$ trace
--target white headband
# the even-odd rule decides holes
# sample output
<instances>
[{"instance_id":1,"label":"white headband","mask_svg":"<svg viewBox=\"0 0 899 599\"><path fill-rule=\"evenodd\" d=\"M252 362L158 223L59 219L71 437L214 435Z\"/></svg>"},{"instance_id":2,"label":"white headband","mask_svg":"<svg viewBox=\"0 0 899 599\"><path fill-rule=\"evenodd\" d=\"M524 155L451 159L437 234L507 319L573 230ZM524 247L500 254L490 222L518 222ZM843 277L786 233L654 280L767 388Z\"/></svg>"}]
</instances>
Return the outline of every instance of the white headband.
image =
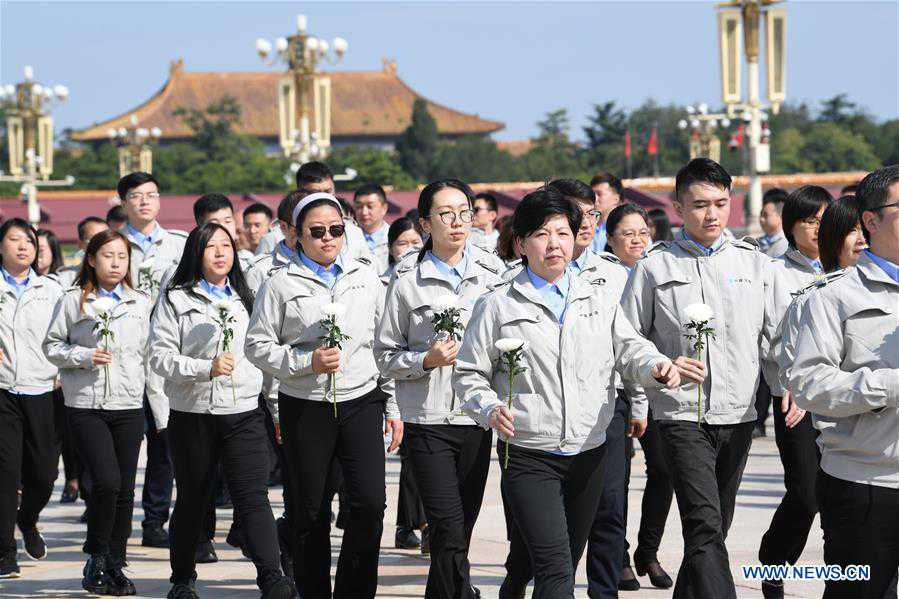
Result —
<instances>
[{"instance_id":1,"label":"white headband","mask_svg":"<svg viewBox=\"0 0 899 599\"><path fill-rule=\"evenodd\" d=\"M313 202L321 200L331 201L335 206L340 214L343 215L342 207L336 197L331 194L324 192L316 192L304 197L293 210L292 217L294 227L298 227L297 219L302 210L307 206Z\"/></svg>"}]
</instances>

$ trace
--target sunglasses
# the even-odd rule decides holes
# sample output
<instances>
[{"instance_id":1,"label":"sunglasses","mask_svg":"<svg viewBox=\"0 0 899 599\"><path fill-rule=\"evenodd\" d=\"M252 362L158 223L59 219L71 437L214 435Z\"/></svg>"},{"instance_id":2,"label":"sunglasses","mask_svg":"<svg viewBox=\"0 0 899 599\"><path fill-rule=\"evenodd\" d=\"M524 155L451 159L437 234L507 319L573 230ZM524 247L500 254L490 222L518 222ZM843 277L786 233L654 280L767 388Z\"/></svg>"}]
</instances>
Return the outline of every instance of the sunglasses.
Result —
<instances>
[{"instance_id":1,"label":"sunglasses","mask_svg":"<svg viewBox=\"0 0 899 599\"><path fill-rule=\"evenodd\" d=\"M336 238L343 237L345 230L345 225L332 225L328 227L322 226L315 226L309 227L309 231L312 238L317 239L323 239L326 233L330 233L331 237Z\"/></svg>"}]
</instances>

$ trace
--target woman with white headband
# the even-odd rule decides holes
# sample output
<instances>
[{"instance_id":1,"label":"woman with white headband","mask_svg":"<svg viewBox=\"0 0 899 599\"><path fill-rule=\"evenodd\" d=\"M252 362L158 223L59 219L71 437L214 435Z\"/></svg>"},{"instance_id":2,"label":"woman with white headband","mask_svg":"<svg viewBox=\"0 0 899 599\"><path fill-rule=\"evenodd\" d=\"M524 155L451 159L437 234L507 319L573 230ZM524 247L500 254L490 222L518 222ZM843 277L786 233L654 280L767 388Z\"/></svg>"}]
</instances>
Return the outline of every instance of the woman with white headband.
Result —
<instances>
[{"instance_id":1,"label":"woman with white headband","mask_svg":"<svg viewBox=\"0 0 899 599\"><path fill-rule=\"evenodd\" d=\"M349 503L349 515L337 568L333 597L374 598L377 591L378 558L386 498L383 430L392 435L389 451L395 450L402 438L402 425L394 399L379 388L379 372L372 351L374 331L383 311L383 284L367 260L341 256L345 227L338 200L329 193L312 193L297 204L292 215L297 234L297 254L287 266L273 273L259 290L247 332L246 353L250 360L280 381L279 405L281 432L287 461L288 513L292 534L295 582L303 599L331 599L330 564L330 498L333 494L326 484L329 468L335 457L342 467Z\"/></svg>"}]
</instances>

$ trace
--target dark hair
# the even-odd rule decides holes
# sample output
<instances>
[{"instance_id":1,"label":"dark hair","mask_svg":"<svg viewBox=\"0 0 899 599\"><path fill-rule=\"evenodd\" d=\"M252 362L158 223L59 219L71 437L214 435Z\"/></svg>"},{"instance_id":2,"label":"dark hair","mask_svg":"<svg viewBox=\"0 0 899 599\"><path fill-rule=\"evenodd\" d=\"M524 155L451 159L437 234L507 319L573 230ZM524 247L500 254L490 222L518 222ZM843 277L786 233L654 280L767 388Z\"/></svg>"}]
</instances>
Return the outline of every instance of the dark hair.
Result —
<instances>
[{"instance_id":1,"label":"dark hair","mask_svg":"<svg viewBox=\"0 0 899 599\"><path fill-rule=\"evenodd\" d=\"M705 183L730 191L732 184L732 178L720 164L708 158L695 158L677 172L675 186L675 201L681 202L681 196L692 184Z\"/></svg>"},{"instance_id":2,"label":"dark hair","mask_svg":"<svg viewBox=\"0 0 899 599\"><path fill-rule=\"evenodd\" d=\"M622 219L627 216L632 214L636 214L642 217L648 229L651 223L649 216L645 209L637 205L630 203L624 203L619 205L610 212L605 221L607 236L614 234ZM604 249L607 252L612 252L611 244L607 243Z\"/></svg>"},{"instance_id":3,"label":"dark hair","mask_svg":"<svg viewBox=\"0 0 899 599\"><path fill-rule=\"evenodd\" d=\"M293 226L293 217L292 213L296 206L305 196L311 193L307 190L296 190L288 193L280 202L277 208L277 216L280 221L288 225Z\"/></svg>"},{"instance_id":4,"label":"dark hair","mask_svg":"<svg viewBox=\"0 0 899 599\"><path fill-rule=\"evenodd\" d=\"M45 237L51 252L51 261L46 274L56 274L60 268L64 267L64 259L60 243L57 237L52 231L45 229L38 229L36 233L38 238Z\"/></svg>"},{"instance_id":5,"label":"dark hair","mask_svg":"<svg viewBox=\"0 0 899 599\"><path fill-rule=\"evenodd\" d=\"M512 215L508 214L497 219L493 226L499 231L497 241L496 252L499 257L506 262L514 260L518 258L514 248L514 237L512 231Z\"/></svg>"},{"instance_id":6,"label":"dark hair","mask_svg":"<svg viewBox=\"0 0 899 599\"><path fill-rule=\"evenodd\" d=\"M596 195L590 186L577 179L556 179L547 184L547 188L552 188L572 200L593 205L595 201Z\"/></svg>"},{"instance_id":7,"label":"dark hair","mask_svg":"<svg viewBox=\"0 0 899 599\"><path fill-rule=\"evenodd\" d=\"M108 226L111 223L125 223L128 219L123 207L120 205L116 205L109 209L106 216L106 222Z\"/></svg>"},{"instance_id":8,"label":"dark hair","mask_svg":"<svg viewBox=\"0 0 899 599\"><path fill-rule=\"evenodd\" d=\"M669 241L673 240L671 223L667 213L663 208L654 208L648 211L648 215L651 220L650 225L654 230L653 241Z\"/></svg>"},{"instance_id":9,"label":"dark hair","mask_svg":"<svg viewBox=\"0 0 899 599\"><path fill-rule=\"evenodd\" d=\"M452 178L448 178L432 182L425 186L420 193L417 206L419 218L428 218L432 209L434 197L441 191L447 189L455 189L461 192L466 196L469 208L473 207L473 203L475 198L474 193L470 186L458 179ZM433 242L429 235L420 254L420 258L424 257L425 253L433 248Z\"/></svg>"},{"instance_id":10,"label":"dark hair","mask_svg":"<svg viewBox=\"0 0 899 599\"><path fill-rule=\"evenodd\" d=\"M106 229L93 236L86 247L83 259L73 284L83 289L79 304L82 309L86 300L87 295L97 290L100 286L96 273L96 268L89 263L89 258L94 258L102 247L116 240L121 240L125 246L128 257L128 262L122 282L128 287L133 287L130 267L132 252L130 243L124 235L113 229Z\"/></svg>"},{"instance_id":11,"label":"dark hair","mask_svg":"<svg viewBox=\"0 0 899 599\"><path fill-rule=\"evenodd\" d=\"M340 203L342 215L345 218L350 218L355 220L355 209L352 203L348 201L344 198L340 196L335 196L339 203Z\"/></svg>"},{"instance_id":12,"label":"dark hair","mask_svg":"<svg viewBox=\"0 0 899 599\"><path fill-rule=\"evenodd\" d=\"M208 222L193 229L188 236L181 259L166 289L166 299L172 290L178 289L189 290L199 283L203 277L202 262L206 247L212 237L217 230L225 233L232 245L233 259L232 267L228 274L228 280L232 288L244 305L248 313L252 313L254 299L252 292L247 284L238 259L236 243L226 228L217 223Z\"/></svg>"},{"instance_id":13,"label":"dark hair","mask_svg":"<svg viewBox=\"0 0 899 599\"><path fill-rule=\"evenodd\" d=\"M854 196L857 192L858 188L858 183L853 183L843 187L840 194L841 197L850 195Z\"/></svg>"},{"instance_id":14,"label":"dark hair","mask_svg":"<svg viewBox=\"0 0 899 599\"><path fill-rule=\"evenodd\" d=\"M623 184L620 178L609 172L600 172L593 177L590 182L590 187L592 188L599 184L606 183L617 192L619 196L622 196L624 192Z\"/></svg>"},{"instance_id":15,"label":"dark hair","mask_svg":"<svg viewBox=\"0 0 899 599\"><path fill-rule=\"evenodd\" d=\"M767 204L775 204L778 210L782 210L783 206L790 194L784 189L775 187L766 190L763 196L762 203L763 206Z\"/></svg>"},{"instance_id":16,"label":"dark hair","mask_svg":"<svg viewBox=\"0 0 899 599\"><path fill-rule=\"evenodd\" d=\"M782 218L784 234L791 247L795 247L795 241L792 231L795 225L801 220L815 216L822 207L830 204L833 199L829 192L822 187L813 185L805 185L793 191L788 197L783 207Z\"/></svg>"},{"instance_id":17,"label":"dark hair","mask_svg":"<svg viewBox=\"0 0 899 599\"><path fill-rule=\"evenodd\" d=\"M892 165L874 171L865 176L859 184L855 194L861 211L876 211L886 203L889 195L889 188L895 183L899 182L899 165Z\"/></svg>"},{"instance_id":18,"label":"dark hair","mask_svg":"<svg viewBox=\"0 0 899 599\"><path fill-rule=\"evenodd\" d=\"M38 245L37 237L35 229L25 220L21 218L11 218L0 224L0 243L6 236L11 228L18 228L27 234L33 243L35 251L35 256L31 268L37 273L38 269L37 265ZM2 255L0 255L0 266L2 266Z\"/></svg>"},{"instance_id":19,"label":"dark hair","mask_svg":"<svg viewBox=\"0 0 899 599\"><path fill-rule=\"evenodd\" d=\"M822 216L818 234L819 259L825 272L831 272L840 268L839 257L846 238L860 223L860 212L856 198L850 195L841 197L828 206Z\"/></svg>"},{"instance_id":20,"label":"dark hair","mask_svg":"<svg viewBox=\"0 0 899 599\"><path fill-rule=\"evenodd\" d=\"M362 185L355 191L353 200L356 201L359 197L367 195L378 195L382 203L387 203L387 196L383 187L375 183L367 183Z\"/></svg>"},{"instance_id":21,"label":"dark hair","mask_svg":"<svg viewBox=\"0 0 899 599\"><path fill-rule=\"evenodd\" d=\"M132 189L149 182L156 184L158 190L160 185L157 180L152 174L144 172L137 171L124 176L117 182L117 192L120 199L125 202L127 193Z\"/></svg>"},{"instance_id":22,"label":"dark hair","mask_svg":"<svg viewBox=\"0 0 899 599\"><path fill-rule=\"evenodd\" d=\"M209 193L201 196L194 202L193 211L195 221L198 226L204 223L208 215L223 209L228 209L233 213L233 204L227 196L219 193Z\"/></svg>"},{"instance_id":23,"label":"dark hair","mask_svg":"<svg viewBox=\"0 0 899 599\"><path fill-rule=\"evenodd\" d=\"M273 213L270 207L260 202L255 202L243 210L242 216L245 217L251 214L261 214L265 216L270 222L273 217Z\"/></svg>"},{"instance_id":24,"label":"dark hair","mask_svg":"<svg viewBox=\"0 0 899 599\"><path fill-rule=\"evenodd\" d=\"M580 228L584 214L575 202L552 187L545 186L524 196L517 206L513 214L512 227L513 236L518 239L524 239L542 226L549 217L557 215L565 216L574 235ZM522 261L526 264L526 257L522 255Z\"/></svg>"},{"instance_id":25,"label":"dark hair","mask_svg":"<svg viewBox=\"0 0 899 599\"><path fill-rule=\"evenodd\" d=\"M108 226L106 221L96 216L88 216L80 221L77 225L77 233L78 237L81 242L85 242L87 240L85 238L87 226L92 223L101 224L105 226Z\"/></svg>"},{"instance_id":26,"label":"dark hair","mask_svg":"<svg viewBox=\"0 0 899 599\"><path fill-rule=\"evenodd\" d=\"M482 192L475 195L475 200L479 199L484 201L487 205L488 210L496 212L498 211L498 203L496 198L492 193Z\"/></svg>"},{"instance_id":27,"label":"dark hair","mask_svg":"<svg viewBox=\"0 0 899 599\"><path fill-rule=\"evenodd\" d=\"M328 166L321 162L316 161L312 161L303 164L298 170L296 174L296 182L297 188L301 188L310 183L320 183L329 179L333 181L334 175Z\"/></svg>"},{"instance_id":28,"label":"dark hair","mask_svg":"<svg viewBox=\"0 0 899 599\"><path fill-rule=\"evenodd\" d=\"M388 248L391 248L394 242L404 233L409 230L417 230L414 223L410 218L402 217L395 220L390 226L388 230L387 241L388 239ZM396 262L396 260L391 252L388 251L388 263L392 265Z\"/></svg>"}]
</instances>

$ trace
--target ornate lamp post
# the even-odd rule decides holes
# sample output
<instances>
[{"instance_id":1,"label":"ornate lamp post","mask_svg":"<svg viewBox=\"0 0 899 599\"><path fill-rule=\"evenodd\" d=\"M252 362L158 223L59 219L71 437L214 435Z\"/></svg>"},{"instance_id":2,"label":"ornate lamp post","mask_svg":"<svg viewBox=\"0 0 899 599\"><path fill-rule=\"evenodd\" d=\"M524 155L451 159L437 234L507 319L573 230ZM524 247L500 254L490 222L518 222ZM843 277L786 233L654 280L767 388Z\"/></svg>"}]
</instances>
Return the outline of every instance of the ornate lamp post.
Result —
<instances>
[{"instance_id":1,"label":"ornate lamp post","mask_svg":"<svg viewBox=\"0 0 899 599\"><path fill-rule=\"evenodd\" d=\"M690 145L690 158L707 157L719 163L721 143L715 132L719 126L723 128L730 127L731 121L727 114L715 113L709 114L707 103L701 103L697 106L686 106L688 118L679 120L678 126L682 131L690 127L692 131Z\"/></svg>"},{"instance_id":2,"label":"ornate lamp post","mask_svg":"<svg viewBox=\"0 0 899 599\"><path fill-rule=\"evenodd\" d=\"M307 33L307 20L305 15L297 15L297 33L286 38L278 38L274 45L276 53L271 57L273 46L269 41L261 38L256 41L256 51L266 64L273 65L282 62L287 64L286 74L278 82L279 115L280 129L279 141L285 156L300 164L310 160L324 158L327 154L330 144L330 79L317 69L322 62L337 64L349 47L345 39L336 36L330 43Z\"/></svg>"},{"instance_id":3,"label":"ornate lamp post","mask_svg":"<svg viewBox=\"0 0 899 599\"><path fill-rule=\"evenodd\" d=\"M49 180L53 170L53 153L54 137L53 122L48 110L53 103L65 101L70 93L64 85L44 86L34 81L34 72L32 66L24 66L24 81L14 85L8 84L0 87L0 105L6 110L7 116L9 175L0 173L0 182L22 183L21 193L28 206L28 219L34 226L40 222L40 210L37 199L38 187L67 186L74 184L74 178L69 176L62 180Z\"/></svg>"},{"instance_id":4,"label":"ornate lamp post","mask_svg":"<svg viewBox=\"0 0 899 599\"><path fill-rule=\"evenodd\" d=\"M748 143L749 201L747 205L747 224L750 234L756 235L761 232L758 219L761 208L762 194L760 174L770 170L770 148L763 131L763 122L768 118L760 99L760 67L759 63L761 20L765 19L765 58L767 82L767 97L772 112L776 115L785 98L785 78L786 10L769 7L784 0L733 0L718 5L719 42L721 63L722 97L727 107L728 114L732 119L739 112L747 124ZM744 52L747 65L747 99L742 100L741 79L742 60Z\"/></svg>"},{"instance_id":5,"label":"ornate lamp post","mask_svg":"<svg viewBox=\"0 0 899 599\"><path fill-rule=\"evenodd\" d=\"M140 171L152 173L152 149L149 144L150 139L157 140L161 137L162 133L161 129L157 127L150 129L139 127L136 115L132 115L130 119L131 127L112 128L108 129L107 134L111 142L118 147L119 169L119 176L123 177L131 172Z\"/></svg>"}]
</instances>

